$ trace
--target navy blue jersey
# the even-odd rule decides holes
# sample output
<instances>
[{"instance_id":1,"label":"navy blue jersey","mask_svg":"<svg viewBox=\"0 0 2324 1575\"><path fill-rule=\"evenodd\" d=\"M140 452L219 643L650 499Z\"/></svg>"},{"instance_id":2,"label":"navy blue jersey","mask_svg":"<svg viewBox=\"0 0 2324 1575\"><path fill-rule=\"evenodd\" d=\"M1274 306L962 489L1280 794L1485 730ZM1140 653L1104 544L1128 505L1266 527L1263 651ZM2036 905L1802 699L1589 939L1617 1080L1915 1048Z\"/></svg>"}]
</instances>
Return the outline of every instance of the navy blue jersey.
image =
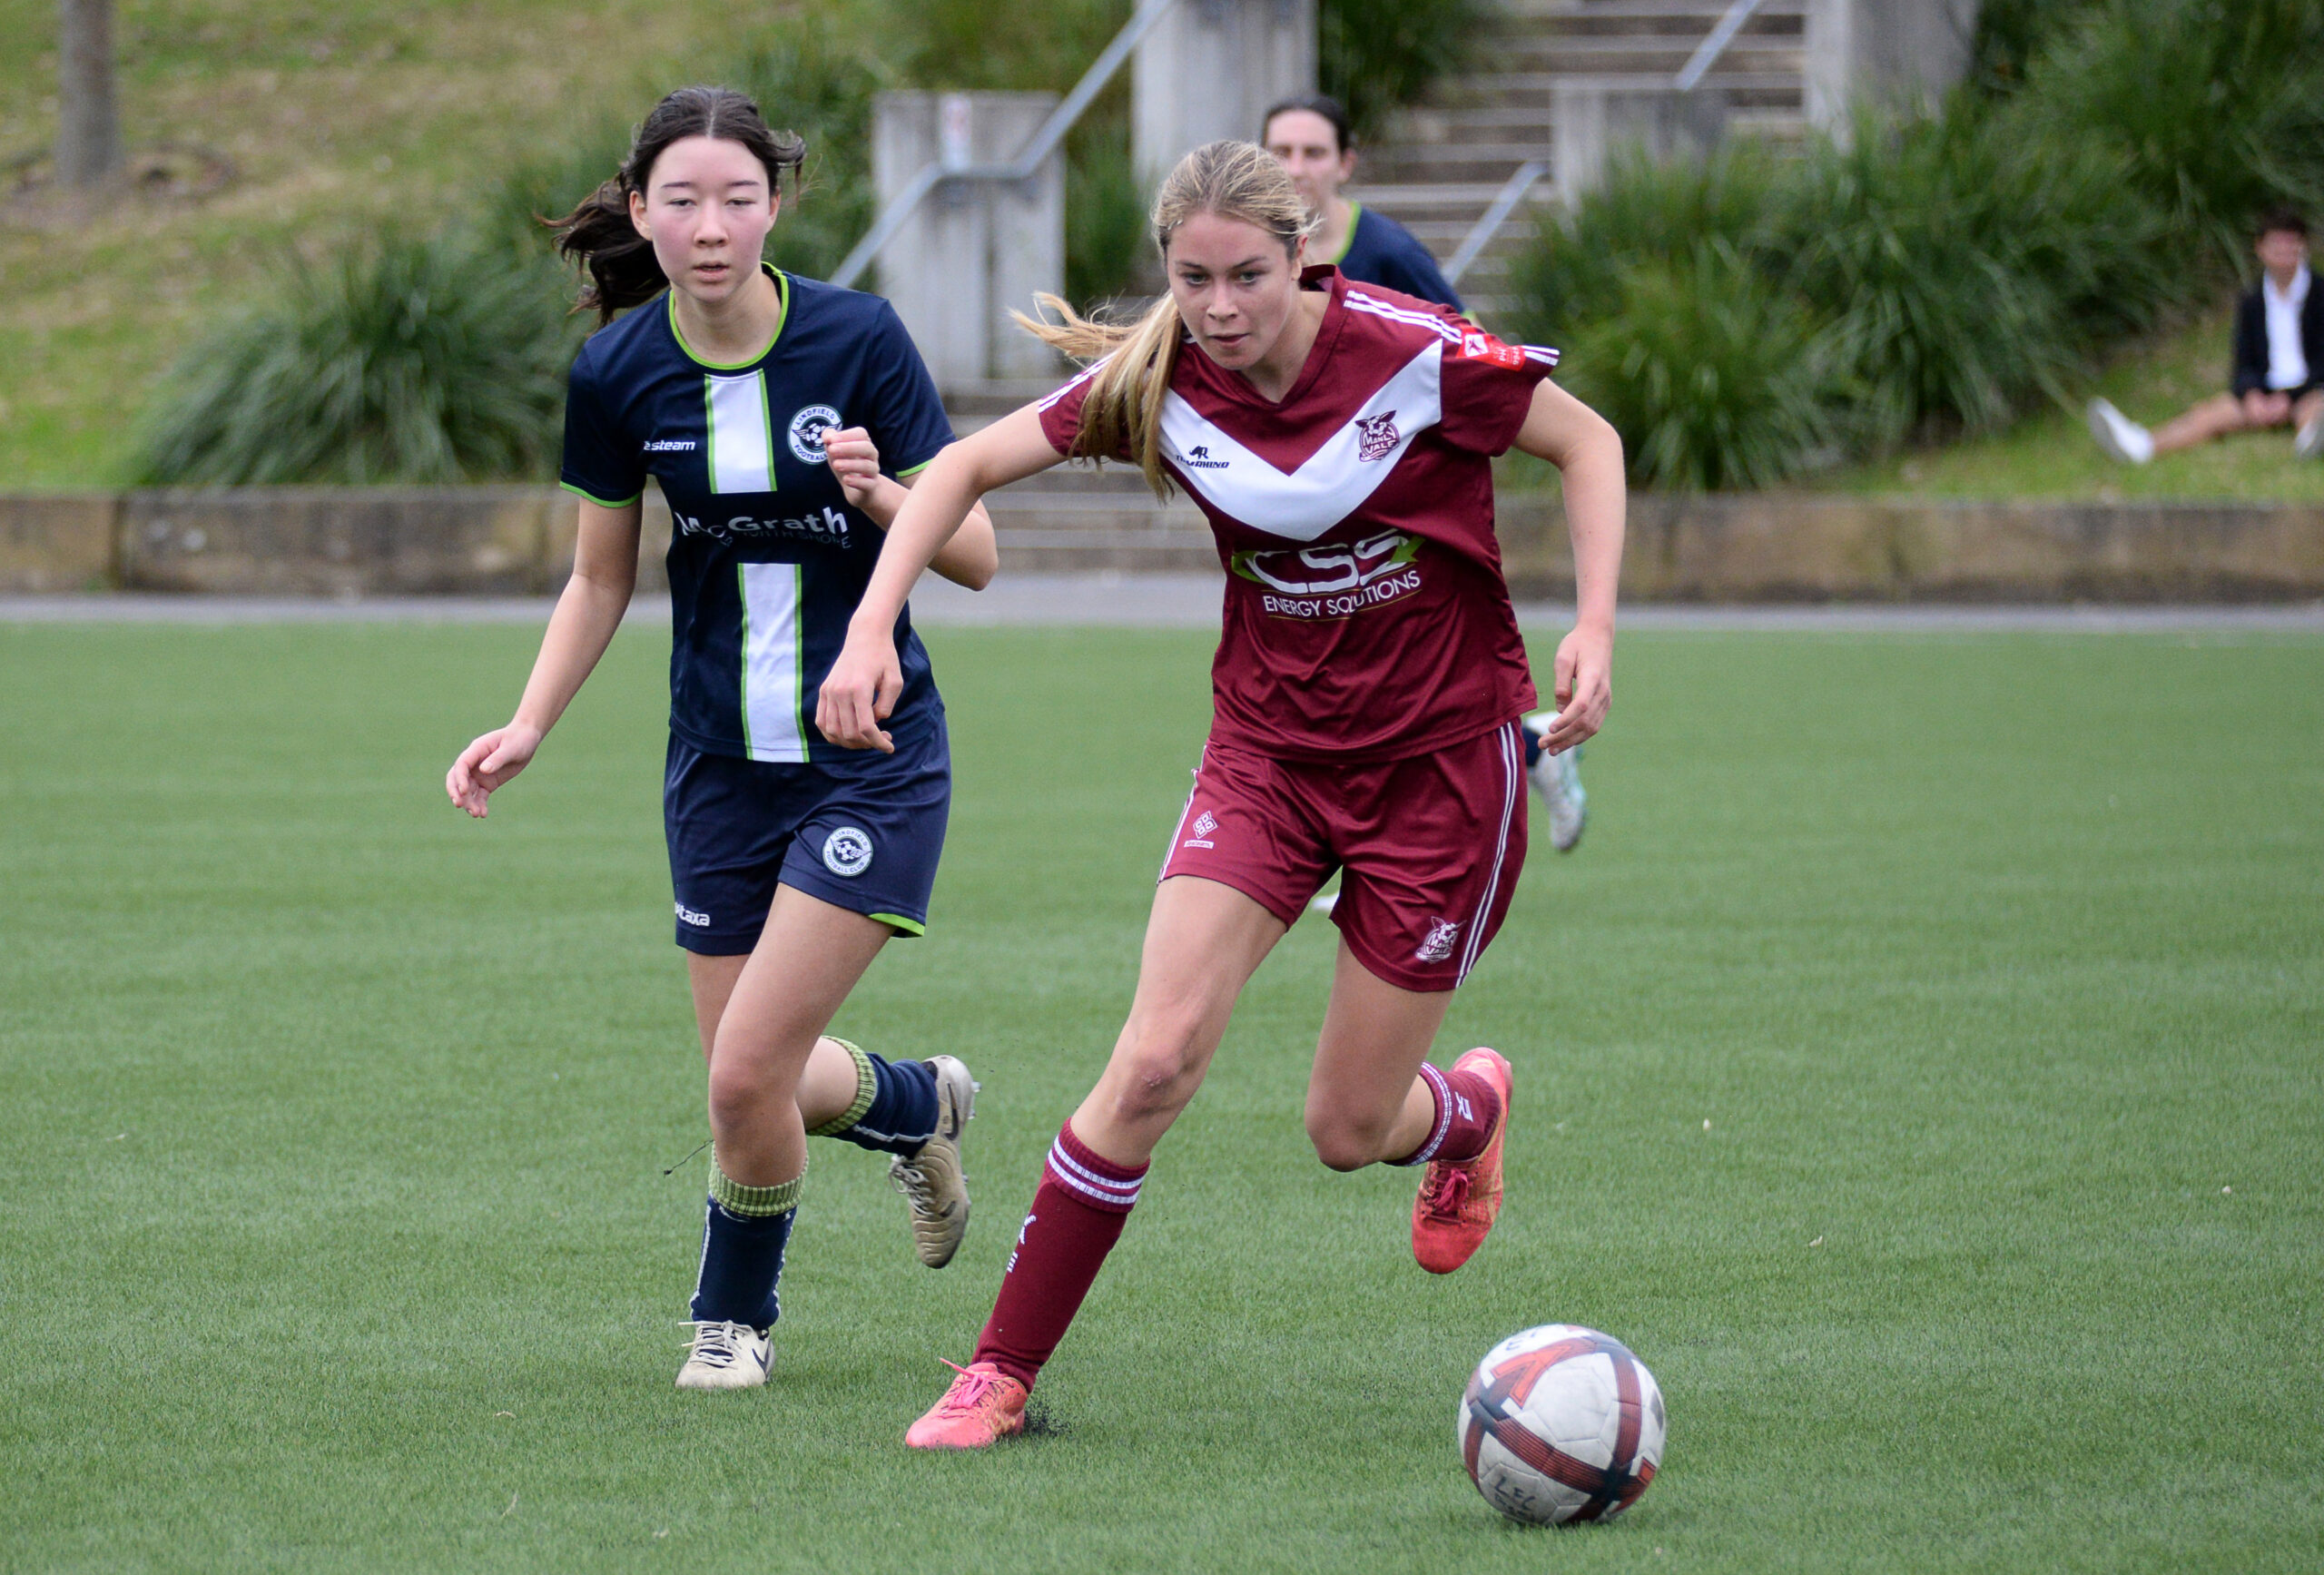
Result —
<instances>
[{"instance_id":1,"label":"navy blue jersey","mask_svg":"<svg viewBox=\"0 0 2324 1575\"><path fill-rule=\"evenodd\" d=\"M1393 220L1352 202L1353 214L1348 240L1341 256L1334 262L1340 272L1354 281L1376 284L1462 311L1462 304L1432 256L1412 234Z\"/></svg>"},{"instance_id":2,"label":"navy blue jersey","mask_svg":"<svg viewBox=\"0 0 2324 1575\"><path fill-rule=\"evenodd\" d=\"M783 300L773 343L757 360L725 366L701 359L683 340L667 292L591 337L571 369L561 483L607 507L636 500L650 473L671 506L674 530L667 558L674 618L671 727L676 735L703 753L842 769L865 754L829 745L812 725L818 694L876 563L883 532L847 501L819 442L825 427L866 427L890 475L910 476L953 438L937 389L899 318L885 300L769 270ZM940 703L907 607L894 631L905 685L889 727L913 735L937 724Z\"/></svg>"}]
</instances>

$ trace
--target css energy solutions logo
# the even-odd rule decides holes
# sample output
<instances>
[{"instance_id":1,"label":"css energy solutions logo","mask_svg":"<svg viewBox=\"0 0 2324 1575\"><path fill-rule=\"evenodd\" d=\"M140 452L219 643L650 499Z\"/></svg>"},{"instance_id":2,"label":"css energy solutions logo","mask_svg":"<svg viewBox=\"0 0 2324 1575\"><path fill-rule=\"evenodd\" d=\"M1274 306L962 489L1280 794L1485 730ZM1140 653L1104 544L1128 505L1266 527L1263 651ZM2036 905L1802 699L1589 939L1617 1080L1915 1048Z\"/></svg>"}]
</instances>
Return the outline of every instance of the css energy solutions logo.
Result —
<instances>
[{"instance_id":1,"label":"css energy solutions logo","mask_svg":"<svg viewBox=\"0 0 2324 1575\"><path fill-rule=\"evenodd\" d=\"M1387 531L1357 543L1270 552L1246 551L1234 555L1232 571L1267 588L1262 595L1263 610L1270 615L1301 618L1341 618L1400 598L1420 588L1422 575L1414 561L1423 543L1401 531Z\"/></svg>"}]
</instances>

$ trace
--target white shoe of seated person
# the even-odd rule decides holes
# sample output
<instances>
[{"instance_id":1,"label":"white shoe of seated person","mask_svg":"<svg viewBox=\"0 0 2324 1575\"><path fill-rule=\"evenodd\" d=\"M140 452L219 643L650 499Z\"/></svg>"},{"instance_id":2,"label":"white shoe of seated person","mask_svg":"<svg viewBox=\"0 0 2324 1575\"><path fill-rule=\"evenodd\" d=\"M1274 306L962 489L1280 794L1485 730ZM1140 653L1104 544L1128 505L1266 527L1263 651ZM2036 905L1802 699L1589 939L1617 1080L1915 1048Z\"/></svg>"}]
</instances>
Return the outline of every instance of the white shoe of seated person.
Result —
<instances>
[{"instance_id":1,"label":"white shoe of seated person","mask_svg":"<svg viewBox=\"0 0 2324 1575\"><path fill-rule=\"evenodd\" d=\"M2154 458L2154 442L2149 430L2128 418L2108 400L2094 398L2088 406L2087 418L2091 432L2102 448L2113 459L2125 464L2144 465Z\"/></svg>"},{"instance_id":2,"label":"white shoe of seated person","mask_svg":"<svg viewBox=\"0 0 2324 1575\"><path fill-rule=\"evenodd\" d=\"M2294 439L2293 451L2296 458L2310 459L2324 456L2324 414L2319 414L2300 427Z\"/></svg>"}]
</instances>

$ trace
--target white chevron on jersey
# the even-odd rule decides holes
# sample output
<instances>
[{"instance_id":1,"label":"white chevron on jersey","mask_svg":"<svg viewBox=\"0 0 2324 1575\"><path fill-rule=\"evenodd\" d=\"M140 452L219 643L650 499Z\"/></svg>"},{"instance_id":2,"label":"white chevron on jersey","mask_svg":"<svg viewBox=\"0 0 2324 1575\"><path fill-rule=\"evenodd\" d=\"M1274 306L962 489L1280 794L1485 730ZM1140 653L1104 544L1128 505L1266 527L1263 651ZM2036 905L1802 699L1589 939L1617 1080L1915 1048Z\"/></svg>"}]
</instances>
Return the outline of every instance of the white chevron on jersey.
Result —
<instances>
[{"instance_id":1,"label":"white chevron on jersey","mask_svg":"<svg viewBox=\"0 0 2324 1575\"><path fill-rule=\"evenodd\" d=\"M1355 415L1295 470L1287 473L1251 451L1174 391L1165 398L1162 420L1165 456L1186 485L1224 513L1254 529L1295 541L1312 542L1360 508L1402 459L1417 435L1440 421L1443 343L1430 343L1380 387ZM1360 448L1369 423L1391 418L1396 436L1393 448L1376 458L1361 458Z\"/></svg>"}]
</instances>

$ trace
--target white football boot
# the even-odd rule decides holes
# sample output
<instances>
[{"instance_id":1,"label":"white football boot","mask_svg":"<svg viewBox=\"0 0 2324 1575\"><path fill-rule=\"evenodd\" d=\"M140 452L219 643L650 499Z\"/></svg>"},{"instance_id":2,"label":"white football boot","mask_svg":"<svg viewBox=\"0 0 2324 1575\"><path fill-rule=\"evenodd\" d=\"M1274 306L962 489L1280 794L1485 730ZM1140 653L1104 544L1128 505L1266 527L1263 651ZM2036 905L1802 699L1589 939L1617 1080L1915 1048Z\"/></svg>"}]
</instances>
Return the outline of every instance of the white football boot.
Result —
<instances>
[{"instance_id":1,"label":"white football boot","mask_svg":"<svg viewBox=\"0 0 2324 1575\"><path fill-rule=\"evenodd\" d=\"M925 1062L934 1073L939 1103L937 1125L932 1137L912 1157L893 1158L890 1169L891 1181L909 1201L916 1249L922 1264L936 1269L946 1265L957 1253L969 1221L970 1203L959 1147L965 1125L972 1117L975 1095L980 1087L958 1058L939 1055Z\"/></svg>"},{"instance_id":2,"label":"white football boot","mask_svg":"<svg viewBox=\"0 0 2324 1575\"><path fill-rule=\"evenodd\" d=\"M1571 852L1581 840L1586 822L1587 797L1577 771L1582 749L1578 744L1554 756L1544 748L1538 761L1527 770L1529 780L1549 812L1551 846L1559 852ZM1558 712L1537 713L1523 720L1523 725L1538 740L1545 738L1558 719Z\"/></svg>"},{"instance_id":3,"label":"white football boot","mask_svg":"<svg viewBox=\"0 0 2324 1575\"><path fill-rule=\"evenodd\" d=\"M2086 410L2090 430L2102 449L2120 463L2144 465L2154 458L2154 441L2148 429L2132 421L2105 399L2093 399Z\"/></svg>"},{"instance_id":4,"label":"white football boot","mask_svg":"<svg viewBox=\"0 0 2324 1575\"><path fill-rule=\"evenodd\" d=\"M679 1389L720 1390L746 1388L765 1384L771 1366L771 1337L743 1324L729 1322L697 1322L690 1353L675 1381Z\"/></svg>"},{"instance_id":5,"label":"white football boot","mask_svg":"<svg viewBox=\"0 0 2324 1575\"><path fill-rule=\"evenodd\" d=\"M2295 458L2312 459L2324 455L2324 415L2319 415L2301 426L2295 436L2293 448Z\"/></svg>"}]
</instances>

